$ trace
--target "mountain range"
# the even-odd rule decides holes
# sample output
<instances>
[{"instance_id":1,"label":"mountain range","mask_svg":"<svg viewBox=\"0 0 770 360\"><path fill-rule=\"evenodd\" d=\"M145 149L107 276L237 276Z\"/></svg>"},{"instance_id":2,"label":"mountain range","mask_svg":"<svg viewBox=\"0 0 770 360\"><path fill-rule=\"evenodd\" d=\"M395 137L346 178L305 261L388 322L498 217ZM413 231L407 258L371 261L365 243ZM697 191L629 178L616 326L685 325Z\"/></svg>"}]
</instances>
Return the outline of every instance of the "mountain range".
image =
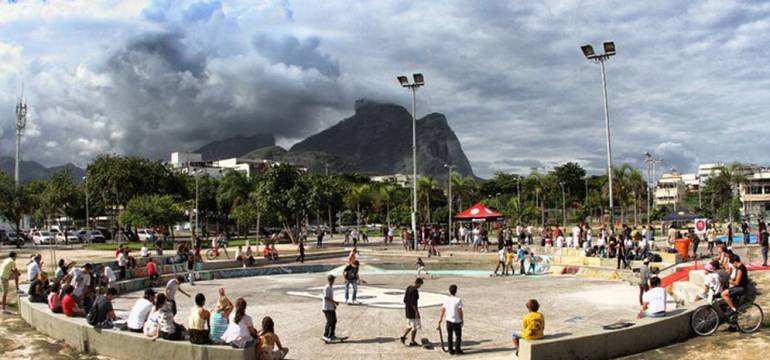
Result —
<instances>
[{"instance_id":1,"label":"mountain range","mask_svg":"<svg viewBox=\"0 0 770 360\"><path fill-rule=\"evenodd\" d=\"M237 156L252 159L260 159L289 162L307 167L311 172L322 173L328 168L334 172L354 171L371 175L408 174L412 173L412 115L402 106L368 100L357 100L355 106L355 114L328 128L297 143L288 150L272 144ZM448 176L444 164L451 164L455 166L455 171L464 176L474 176L471 166L457 137L450 127L445 116L439 113L431 113L416 121L418 174L444 179ZM217 143L230 141L226 140Z\"/></svg>"},{"instance_id":2,"label":"mountain range","mask_svg":"<svg viewBox=\"0 0 770 360\"><path fill-rule=\"evenodd\" d=\"M24 182L32 180L36 180L47 179L53 174L66 168L69 168L74 182L80 183L85 175L85 170L80 168L73 164L68 164L50 167L46 167L35 161L28 161L22 160L20 164L20 180ZM0 172L13 176L14 172L14 166L15 162L13 157L0 157Z\"/></svg>"}]
</instances>

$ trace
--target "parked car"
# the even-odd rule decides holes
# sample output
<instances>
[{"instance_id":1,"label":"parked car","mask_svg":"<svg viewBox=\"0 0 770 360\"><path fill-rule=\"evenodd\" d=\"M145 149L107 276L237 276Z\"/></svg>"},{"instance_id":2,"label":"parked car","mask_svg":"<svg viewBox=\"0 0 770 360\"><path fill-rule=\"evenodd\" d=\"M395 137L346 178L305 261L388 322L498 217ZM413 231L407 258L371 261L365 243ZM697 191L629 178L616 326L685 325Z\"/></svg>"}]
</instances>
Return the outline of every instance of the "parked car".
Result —
<instances>
[{"instance_id":1,"label":"parked car","mask_svg":"<svg viewBox=\"0 0 770 360\"><path fill-rule=\"evenodd\" d=\"M138 237L139 241L152 241L156 238L156 233L151 229L138 229L136 233Z\"/></svg>"},{"instance_id":2,"label":"parked car","mask_svg":"<svg viewBox=\"0 0 770 360\"><path fill-rule=\"evenodd\" d=\"M35 245L52 244L54 241L54 237L50 232L46 231L36 231L34 232L33 233L33 242Z\"/></svg>"},{"instance_id":3,"label":"parked car","mask_svg":"<svg viewBox=\"0 0 770 360\"><path fill-rule=\"evenodd\" d=\"M66 230L63 232L56 231L54 237L57 243L65 243L69 244L73 243L77 243L81 242L81 239L75 234L71 231ZM66 237L66 242L65 239L65 235Z\"/></svg>"},{"instance_id":4,"label":"parked car","mask_svg":"<svg viewBox=\"0 0 770 360\"><path fill-rule=\"evenodd\" d=\"M15 230L6 230L2 229L4 230L0 230L0 243L3 245L23 245L24 238L20 237Z\"/></svg>"},{"instance_id":5,"label":"parked car","mask_svg":"<svg viewBox=\"0 0 770 360\"><path fill-rule=\"evenodd\" d=\"M76 236L77 235L81 242L94 243L105 243L106 239L102 232L98 230L92 230L82 229L76 232Z\"/></svg>"}]
</instances>

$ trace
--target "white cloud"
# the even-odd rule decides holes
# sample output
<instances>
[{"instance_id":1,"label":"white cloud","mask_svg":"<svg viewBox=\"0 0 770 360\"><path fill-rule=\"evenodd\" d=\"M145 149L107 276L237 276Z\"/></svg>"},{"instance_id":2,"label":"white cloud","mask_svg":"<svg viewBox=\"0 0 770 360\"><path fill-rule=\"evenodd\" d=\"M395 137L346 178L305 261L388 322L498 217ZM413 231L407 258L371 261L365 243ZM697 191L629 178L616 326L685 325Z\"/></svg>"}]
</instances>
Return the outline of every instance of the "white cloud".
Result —
<instances>
[{"instance_id":1,"label":"white cloud","mask_svg":"<svg viewBox=\"0 0 770 360\"><path fill-rule=\"evenodd\" d=\"M770 4L746 1L663 2L593 1L498 2L407 2L194 0L119 1L97 2L83 0L63 2L24 1L0 5L0 31L7 35L0 46L0 106L10 109L23 75L32 108L25 146L28 156L47 164L71 162L82 164L99 152L137 153L164 158L170 150L188 150L210 140L260 131L271 131L287 145L351 114L355 98L368 97L408 105L411 97L396 84L394 75L422 71L428 84L418 93L418 116L434 111L445 113L480 176L499 170L525 170L535 159L549 166L565 161L580 160L593 172L601 172L605 149L599 68L583 59L577 46L614 39L619 53L607 63L610 112L616 161L635 161L645 151L658 151L685 171L688 162L745 160L761 163L770 143L750 140L770 137L767 127L770 72L760 64L770 55L770 36L767 31ZM0 113L0 155L12 151L12 114ZM59 143L56 152L47 151L45 143L63 138L73 140Z\"/></svg>"}]
</instances>

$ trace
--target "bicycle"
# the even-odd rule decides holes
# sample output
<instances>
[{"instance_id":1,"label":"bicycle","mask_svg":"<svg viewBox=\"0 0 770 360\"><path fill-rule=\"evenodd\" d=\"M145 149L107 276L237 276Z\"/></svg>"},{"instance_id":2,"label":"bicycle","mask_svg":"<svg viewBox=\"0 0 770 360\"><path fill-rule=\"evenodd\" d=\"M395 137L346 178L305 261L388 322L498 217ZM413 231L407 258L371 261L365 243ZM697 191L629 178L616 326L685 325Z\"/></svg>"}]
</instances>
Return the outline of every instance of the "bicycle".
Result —
<instances>
[{"instance_id":1,"label":"bicycle","mask_svg":"<svg viewBox=\"0 0 770 360\"><path fill-rule=\"evenodd\" d=\"M746 299L746 295L741 295L736 300L736 304L742 304L737 307L737 313L729 314L729 309L727 303L722 299L715 299L711 303L700 306L692 313L690 321L691 328L697 335L704 336L709 336L715 333L720 325L724 323L728 323L735 326L740 332L748 334L757 331L763 323L764 315L762 308L751 300Z\"/></svg>"},{"instance_id":2,"label":"bicycle","mask_svg":"<svg viewBox=\"0 0 770 360\"><path fill-rule=\"evenodd\" d=\"M229 260L229 255L227 251L227 241L224 239L217 239L215 248L209 248L206 252L206 256L208 260L213 260L220 256L222 251Z\"/></svg>"}]
</instances>

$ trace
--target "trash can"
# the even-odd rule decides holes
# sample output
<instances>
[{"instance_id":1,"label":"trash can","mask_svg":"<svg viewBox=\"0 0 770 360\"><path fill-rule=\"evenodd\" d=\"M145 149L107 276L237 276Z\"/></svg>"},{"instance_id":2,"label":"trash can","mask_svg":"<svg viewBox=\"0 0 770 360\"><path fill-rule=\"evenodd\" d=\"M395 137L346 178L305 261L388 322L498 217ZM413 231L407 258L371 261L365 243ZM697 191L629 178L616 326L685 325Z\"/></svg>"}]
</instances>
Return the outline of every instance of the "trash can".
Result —
<instances>
[{"instance_id":1,"label":"trash can","mask_svg":"<svg viewBox=\"0 0 770 360\"><path fill-rule=\"evenodd\" d=\"M684 238L680 239L676 239L675 242L675 248L677 252L682 258L685 261L689 260L689 249L691 241L691 240L687 238Z\"/></svg>"}]
</instances>

